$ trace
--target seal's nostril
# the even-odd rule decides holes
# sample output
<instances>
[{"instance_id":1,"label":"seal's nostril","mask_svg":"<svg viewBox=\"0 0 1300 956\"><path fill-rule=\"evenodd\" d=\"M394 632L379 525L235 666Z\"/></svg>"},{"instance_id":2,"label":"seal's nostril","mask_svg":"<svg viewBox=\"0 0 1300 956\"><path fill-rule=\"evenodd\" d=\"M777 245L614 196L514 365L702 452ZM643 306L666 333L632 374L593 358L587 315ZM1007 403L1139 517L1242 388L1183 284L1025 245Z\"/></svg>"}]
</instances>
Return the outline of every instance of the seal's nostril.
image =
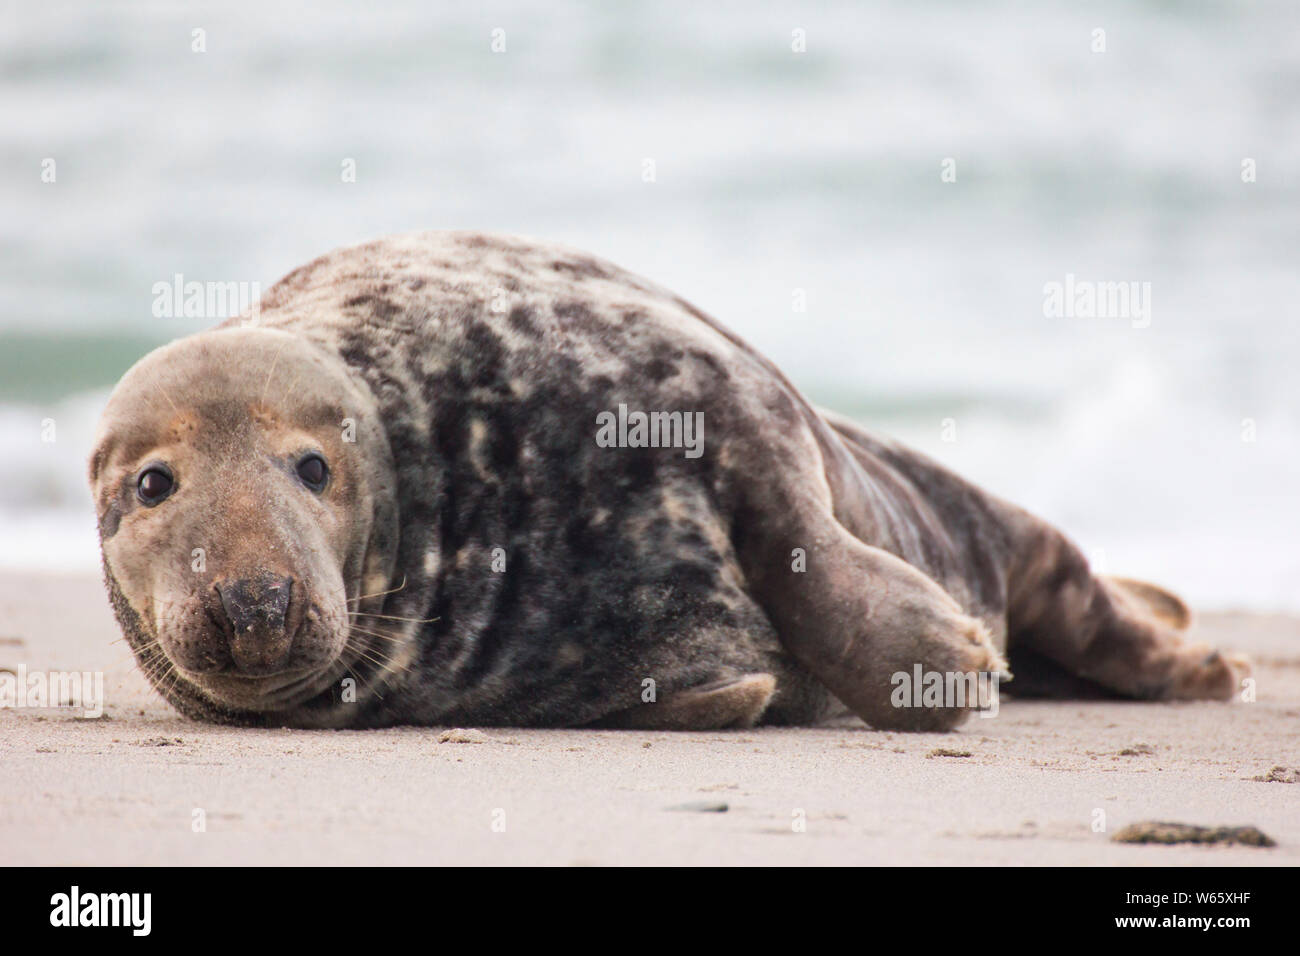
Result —
<instances>
[{"instance_id":1,"label":"seal's nostril","mask_svg":"<svg viewBox=\"0 0 1300 956\"><path fill-rule=\"evenodd\" d=\"M231 660L238 671L248 676L270 676L282 670L290 659L293 637L289 622L290 607L293 602L293 579L262 571L247 579L218 582L215 586L227 626L223 628L228 645Z\"/></svg>"},{"instance_id":2,"label":"seal's nostril","mask_svg":"<svg viewBox=\"0 0 1300 956\"><path fill-rule=\"evenodd\" d=\"M292 579L263 573L253 578L219 582L216 586L223 610L234 635L255 631L267 632L268 636L283 633L292 594Z\"/></svg>"}]
</instances>

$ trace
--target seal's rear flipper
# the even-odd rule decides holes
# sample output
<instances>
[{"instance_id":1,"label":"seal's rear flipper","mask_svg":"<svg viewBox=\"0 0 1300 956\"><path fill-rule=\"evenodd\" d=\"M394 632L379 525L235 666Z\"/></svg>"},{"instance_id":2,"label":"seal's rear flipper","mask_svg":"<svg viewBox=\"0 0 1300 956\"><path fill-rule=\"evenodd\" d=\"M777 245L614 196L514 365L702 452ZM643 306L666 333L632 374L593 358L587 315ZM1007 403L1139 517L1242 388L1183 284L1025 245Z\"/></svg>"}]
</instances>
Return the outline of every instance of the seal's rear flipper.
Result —
<instances>
[{"instance_id":1,"label":"seal's rear flipper","mask_svg":"<svg viewBox=\"0 0 1300 956\"><path fill-rule=\"evenodd\" d=\"M1042 522L1031 527L1021 549L1023 560L1010 574L1012 600L1008 615L1009 653L1013 659L1027 650L1043 657L1065 671L1127 697L1141 699L1231 699L1242 687L1242 682L1250 673L1250 663L1245 657L1219 653L1205 644L1188 642L1182 629L1191 618L1183 602L1151 584L1093 574L1080 550L1061 533Z\"/></svg>"},{"instance_id":2,"label":"seal's rear flipper","mask_svg":"<svg viewBox=\"0 0 1300 956\"><path fill-rule=\"evenodd\" d=\"M1190 626L1192 616L1190 610L1180 597L1153 584L1139 580L1105 575L1106 580L1143 605L1148 612L1167 625L1179 630L1185 630Z\"/></svg>"},{"instance_id":3,"label":"seal's rear flipper","mask_svg":"<svg viewBox=\"0 0 1300 956\"><path fill-rule=\"evenodd\" d=\"M771 700L776 688L776 681L772 674L762 673L729 678L670 694L660 701L650 702L610 715L590 726L607 728L658 730L709 730L750 727L756 724Z\"/></svg>"}]
</instances>

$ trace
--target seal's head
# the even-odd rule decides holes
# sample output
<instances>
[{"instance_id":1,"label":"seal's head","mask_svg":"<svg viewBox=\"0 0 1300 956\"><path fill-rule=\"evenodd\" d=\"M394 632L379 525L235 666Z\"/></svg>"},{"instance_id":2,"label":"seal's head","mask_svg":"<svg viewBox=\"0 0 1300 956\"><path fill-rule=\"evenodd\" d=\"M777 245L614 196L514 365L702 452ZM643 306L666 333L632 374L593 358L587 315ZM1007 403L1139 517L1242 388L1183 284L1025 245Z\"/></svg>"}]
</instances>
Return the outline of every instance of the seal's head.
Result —
<instances>
[{"instance_id":1,"label":"seal's head","mask_svg":"<svg viewBox=\"0 0 1300 956\"><path fill-rule=\"evenodd\" d=\"M275 329L228 327L185 338L157 350L138 362L115 388L102 418L90 462L90 479L97 509L105 573L118 618L146 673L176 707L195 716L251 720L292 709L322 693L348 669L350 612L389 581L395 532L392 458L373 400L336 357L305 339Z\"/></svg>"}]
</instances>

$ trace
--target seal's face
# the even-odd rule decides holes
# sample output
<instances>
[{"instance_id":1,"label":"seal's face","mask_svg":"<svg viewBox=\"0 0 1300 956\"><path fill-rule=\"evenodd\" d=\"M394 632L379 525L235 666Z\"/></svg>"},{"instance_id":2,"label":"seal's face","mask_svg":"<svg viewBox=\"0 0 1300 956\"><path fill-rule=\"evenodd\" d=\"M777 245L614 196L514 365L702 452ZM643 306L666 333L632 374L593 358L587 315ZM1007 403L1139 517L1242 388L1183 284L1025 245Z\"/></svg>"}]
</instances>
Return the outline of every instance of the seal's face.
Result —
<instances>
[{"instance_id":1,"label":"seal's face","mask_svg":"<svg viewBox=\"0 0 1300 956\"><path fill-rule=\"evenodd\" d=\"M230 328L183 339L148 355L125 376L107 404L91 466L106 575L117 592L121 623L151 678L175 704L185 695L233 712L285 711L325 690L348 666L349 611L378 581L371 543L384 476L372 445L358 444L356 430L372 426L365 403L336 362L298 338L271 330Z\"/></svg>"}]
</instances>

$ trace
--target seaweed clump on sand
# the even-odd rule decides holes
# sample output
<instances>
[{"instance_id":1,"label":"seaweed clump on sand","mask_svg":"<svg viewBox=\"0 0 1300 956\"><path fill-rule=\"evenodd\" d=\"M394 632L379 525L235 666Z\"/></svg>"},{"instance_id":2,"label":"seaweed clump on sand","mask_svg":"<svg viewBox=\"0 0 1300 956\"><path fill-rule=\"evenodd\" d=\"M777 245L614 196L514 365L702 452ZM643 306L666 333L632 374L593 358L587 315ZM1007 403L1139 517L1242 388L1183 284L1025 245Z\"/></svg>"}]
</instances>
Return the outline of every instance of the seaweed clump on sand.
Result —
<instances>
[{"instance_id":1,"label":"seaweed clump on sand","mask_svg":"<svg viewBox=\"0 0 1300 956\"><path fill-rule=\"evenodd\" d=\"M1276 847L1276 842L1254 826L1209 827L1179 823L1158 821L1145 821L1128 825L1112 836L1112 841L1124 843L1175 845L1175 844L1239 845L1257 847Z\"/></svg>"}]
</instances>

